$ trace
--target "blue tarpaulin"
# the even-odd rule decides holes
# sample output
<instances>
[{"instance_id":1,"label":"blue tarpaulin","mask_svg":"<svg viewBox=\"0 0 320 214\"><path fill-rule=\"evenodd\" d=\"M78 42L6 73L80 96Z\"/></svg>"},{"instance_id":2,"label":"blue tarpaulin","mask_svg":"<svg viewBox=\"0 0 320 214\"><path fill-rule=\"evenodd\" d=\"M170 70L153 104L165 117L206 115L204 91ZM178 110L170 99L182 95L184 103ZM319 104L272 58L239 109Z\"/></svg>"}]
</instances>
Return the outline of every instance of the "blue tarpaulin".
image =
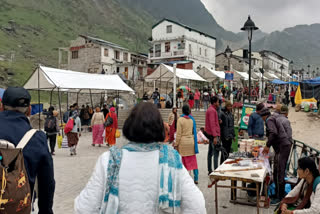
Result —
<instances>
[{"instance_id":1,"label":"blue tarpaulin","mask_svg":"<svg viewBox=\"0 0 320 214\"><path fill-rule=\"evenodd\" d=\"M31 104L31 108L32 106L31 111L31 115L38 114L36 113L41 113L43 110L43 104L40 104L40 107L39 104Z\"/></svg>"},{"instance_id":2,"label":"blue tarpaulin","mask_svg":"<svg viewBox=\"0 0 320 214\"><path fill-rule=\"evenodd\" d=\"M297 86L299 85L299 82L297 82L291 81L293 82L289 82L289 84Z\"/></svg>"},{"instance_id":3,"label":"blue tarpaulin","mask_svg":"<svg viewBox=\"0 0 320 214\"><path fill-rule=\"evenodd\" d=\"M320 77L315 78L310 80L308 80L302 81L305 83L314 84L318 84L316 85L320 84Z\"/></svg>"},{"instance_id":4,"label":"blue tarpaulin","mask_svg":"<svg viewBox=\"0 0 320 214\"><path fill-rule=\"evenodd\" d=\"M281 85L285 84L289 84L289 83L278 79L274 79L271 83Z\"/></svg>"}]
</instances>

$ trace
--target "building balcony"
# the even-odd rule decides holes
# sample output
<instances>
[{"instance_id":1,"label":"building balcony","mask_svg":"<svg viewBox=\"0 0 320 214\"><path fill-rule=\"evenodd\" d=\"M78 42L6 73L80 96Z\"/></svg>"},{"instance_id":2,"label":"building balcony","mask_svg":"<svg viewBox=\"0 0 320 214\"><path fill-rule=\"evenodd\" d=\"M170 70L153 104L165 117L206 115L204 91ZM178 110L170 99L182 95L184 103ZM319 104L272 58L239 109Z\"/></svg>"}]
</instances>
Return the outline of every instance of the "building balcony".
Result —
<instances>
[{"instance_id":1,"label":"building balcony","mask_svg":"<svg viewBox=\"0 0 320 214\"><path fill-rule=\"evenodd\" d=\"M178 51L164 52L159 52L153 53L149 53L149 58L151 59L155 59L168 58L177 57L186 56L185 51L183 50L176 50Z\"/></svg>"}]
</instances>

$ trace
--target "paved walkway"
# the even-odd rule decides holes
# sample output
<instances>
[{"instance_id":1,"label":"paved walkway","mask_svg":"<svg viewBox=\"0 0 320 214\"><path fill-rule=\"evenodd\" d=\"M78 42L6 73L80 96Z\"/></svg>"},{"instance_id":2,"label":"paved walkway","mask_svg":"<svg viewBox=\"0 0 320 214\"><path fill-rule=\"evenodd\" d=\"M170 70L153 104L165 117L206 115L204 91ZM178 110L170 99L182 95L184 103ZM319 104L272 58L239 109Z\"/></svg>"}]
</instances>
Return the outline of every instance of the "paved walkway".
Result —
<instances>
[{"instance_id":1,"label":"paved walkway","mask_svg":"<svg viewBox=\"0 0 320 214\"><path fill-rule=\"evenodd\" d=\"M107 146L99 147L92 147L91 144L92 140L91 137L91 133L84 133L80 139L77 156L70 157L68 149L56 149L56 155L53 157L54 161L55 169L56 189L54 203L54 212L57 214L68 214L73 213L73 208L74 200L85 186L92 173L97 158L104 152L108 150ZM199 187L205 196L206 202L207 213L215 213L214 204L214 188L210 189L207 188L208 183L207 168L207 163L206 159L207 155L207 145L199 145L200 154L197 156L200 175L199 176ZM219 191L219 214L236 213L256 214L256 208L247 206L229 204L230 194L230 190L223 189ZM272 214L271 209L260 209L260 214ZM125 138L120 138L117 143L119 146L125 144L126 142ZM240 192L240 196L245 197L245 192Z\"/></svg>"}]
</instances>

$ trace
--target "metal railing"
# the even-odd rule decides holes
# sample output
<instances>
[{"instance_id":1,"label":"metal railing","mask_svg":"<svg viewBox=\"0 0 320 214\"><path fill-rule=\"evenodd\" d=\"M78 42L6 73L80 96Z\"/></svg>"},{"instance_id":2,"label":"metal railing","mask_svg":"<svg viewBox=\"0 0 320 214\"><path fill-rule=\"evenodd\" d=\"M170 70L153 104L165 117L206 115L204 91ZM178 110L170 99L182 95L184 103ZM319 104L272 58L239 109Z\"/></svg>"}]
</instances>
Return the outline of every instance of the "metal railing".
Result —
<instances>
[{"instance_id":1,"label":"metal railing","mask_svg":"<svg viewBox=\"0 0 320 214\"><path fill-rule=\"evenodd\" d=\"M298 160L303 157L310 157L314 158L317 166L319 169L320 163L320 151L302 142L297 140L293 140L292 150L291 151L287 165L287 170L288 174L295 176L297 176L298 164Z\"/></svg>"}]
</instances>

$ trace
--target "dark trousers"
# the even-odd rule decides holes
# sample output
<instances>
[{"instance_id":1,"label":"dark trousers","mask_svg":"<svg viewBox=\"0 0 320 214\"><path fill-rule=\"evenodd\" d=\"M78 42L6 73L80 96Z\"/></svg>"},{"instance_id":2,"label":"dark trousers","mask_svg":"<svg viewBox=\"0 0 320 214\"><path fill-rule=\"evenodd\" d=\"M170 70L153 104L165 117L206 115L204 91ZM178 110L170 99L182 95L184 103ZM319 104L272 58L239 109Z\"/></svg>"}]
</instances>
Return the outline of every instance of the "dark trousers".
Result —
<instances>
[{"instance_id":1,"label":"dark trousers","mask_svg":"<svg viewBox=\"0 0 320 214\"><path fill-rule=\"evenodd\" d=\"M227 160L231 151L232 141L232 139L227 139L221 138L222 142L222 145L226 152L226 153L221 155L221 164L226 160Z\"/></svg>"},{"instance_id":2,"label":"dark trousers","mask_svg":"<svg viewBox=\"0 0 320 214\"><path fill-rule=\"evenodd\" d=\"M291 97L292 108L293 107L295 107L295 97Z\"/></svg>"},{"instance_id":3,"label":"dark trousers","mask_svg":"<svg viewBox=\"0 0 320 214\"><path fill-rule=\"evenodd\" d=\"M56 139L57 135L58 134L54 134L48 135L47 133L47 139L49 139L50 149L51 153L54 152L55 152Z\"/></svg>"},{"instance_id":4,"label":"dark trousers","mask_svg":"<svg viewBox=\"0 0 320 214\"><path fill-rule=\"evenodd\" d=\"M209 143L208 153L207 158L207 162L208 172L212 172L212 158L214 155L214 168L215 170L218 166L218 162L219 152L216 148L216 147L213 143L213 138L210 138Z\"/></svg>"},{"instance_id":5,"label":"dark trousers","mask_svg":"<svg viewBox=\"0 0 320 214\"><path fill-rule=\"evenodd\" d=\"M276 154L274 159L273 176L276 187L276 197L281 200L285 197L285 181L286 167L287 163L290 153L291 149L291 145L286 145L288 146L283 146L281 147L279 152L277 153Z\"/></svg>"}]
</instances>

